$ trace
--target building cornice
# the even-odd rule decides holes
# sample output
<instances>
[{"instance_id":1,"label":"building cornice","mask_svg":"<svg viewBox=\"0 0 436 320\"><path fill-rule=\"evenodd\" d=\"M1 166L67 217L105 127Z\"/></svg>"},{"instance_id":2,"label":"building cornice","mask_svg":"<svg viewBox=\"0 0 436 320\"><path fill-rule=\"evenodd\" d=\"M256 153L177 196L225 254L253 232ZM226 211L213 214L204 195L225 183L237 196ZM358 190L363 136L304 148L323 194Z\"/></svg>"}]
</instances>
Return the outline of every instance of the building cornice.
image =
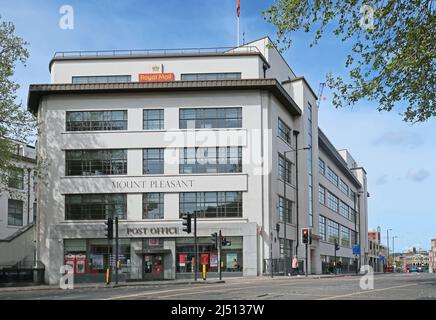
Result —
<instances>
[{"instance_id":1,"label":"building cornice","mask_svg":"<svg viewBox=\"0 0 436 320\"><path fill-rule=\"evenodd\" d=\"M153 82L106 83L92 84L30 84L27 104L28 110L35 114L37 114L41 98L48 95L63 94L94 94L117 93L132 93L155 92L205 91L261 90L265 90L270 92L286 107L292 115L297 116L301 115L301 111L297 104L276 79L240 79L236 80L216 80L194 81Z\"/></svg>"}]
</instances>

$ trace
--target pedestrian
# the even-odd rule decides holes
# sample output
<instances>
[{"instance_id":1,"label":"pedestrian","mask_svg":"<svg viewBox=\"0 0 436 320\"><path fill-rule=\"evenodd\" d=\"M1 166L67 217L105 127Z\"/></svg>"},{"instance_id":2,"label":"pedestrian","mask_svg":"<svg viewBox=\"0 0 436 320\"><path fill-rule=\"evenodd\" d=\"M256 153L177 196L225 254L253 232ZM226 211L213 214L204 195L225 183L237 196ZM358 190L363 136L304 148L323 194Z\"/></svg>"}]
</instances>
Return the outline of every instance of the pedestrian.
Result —
<instances>
[{"instance_id":1,"label":"pedestrian","mask_svg":"<svg viewBox=\"0 0 436 320\"><path fill-rule=\"evenodd\" d=\"M337 272L340 274L342 270L342 263L343 262L339 261L337 263Z\"/></svg>"},{"instance_id":2,"label":"pedestrian","mask_svg":"<svg viewBox=\"0 0 436 320\"><path fill-rule=\"evenodd\" d=\"M299 263L296 255L294 255L292 262L292 270L291 274L292 276L295 272L298 276L298 267Z\"/></svg>"}]
</instances>

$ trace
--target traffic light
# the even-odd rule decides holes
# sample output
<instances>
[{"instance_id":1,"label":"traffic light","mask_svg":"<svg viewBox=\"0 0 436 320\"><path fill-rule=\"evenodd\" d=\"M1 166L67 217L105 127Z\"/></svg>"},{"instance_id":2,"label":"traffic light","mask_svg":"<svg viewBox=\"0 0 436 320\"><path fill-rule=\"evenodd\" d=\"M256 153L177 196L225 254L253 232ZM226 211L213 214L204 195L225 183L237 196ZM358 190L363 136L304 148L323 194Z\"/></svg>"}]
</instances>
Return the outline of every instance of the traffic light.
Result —
<instances>
[{"instance_id":1,"label":"traffic light","mask_svg":"<svg viewBox=\"0 0 436 320\"><path fill-rule=\"evenodd\" d=\"M184 214L182 217L183 220L182 225L184 226L183 231L189 234L190 232L191 234L191 215L189 214Z\"/></svg>"},{"instance_id":2,"label":"traffic light","mask_svg":"<svg viewBox=\"0 0 436 320\"><path fill-rule=\"evenodd\" d=\"M216 249L217 247L218 249L218 233L216 232L211 234L212 238L212 242L214 243Z\"/></svg>"},{"instance_id":3,"label":"traffic light","mask_svg":"<svg viewBox=\"0 0 436 320\"><path fill-rule=\"evenodd\" d=\"M278 234L280 230L280 225L278 222L276 225L276 230Z\"/></svg>"},{"instance_id":4,"label":"traffic light","mask_svg":"<svg viewBox=\"0 0 436 320\"><path fill-rule=\"evenodd\" d=\"M338 251L340 248L339 244L335 241L335 251Z\"/></svg>"},{"instance_id":5,"label":"traffic light","mask_svg":"<svg viewBox=\"0 0 436 320\"><path fill-rule=\"evenodd\" d=\"M113 238L113 220L112 218L108 218L106 222L105 221L106 229L105 227L106 235L107 239L112 240Z\"/></svg>"},{"instance_id":6,"label":"traffic light","mask_svg":"<svg viewBox=\"0 0 436 320\"><path fill-rule=\"evenodd\" d=\"M309 244L310 234L310 229L308 228L302 228L302 243L307 244Z\"/></svg>"},{"instance_id":7,"label":"traffic light","mask_svg":"<svg viewBox=\"0 0 436 320\"><path fill-rule=\"evenodd\" d=\"M225 237L221 237L221 245L224 246L231 246L231 242L226 240L226 239Z\"/></svg>"}]
</instances>

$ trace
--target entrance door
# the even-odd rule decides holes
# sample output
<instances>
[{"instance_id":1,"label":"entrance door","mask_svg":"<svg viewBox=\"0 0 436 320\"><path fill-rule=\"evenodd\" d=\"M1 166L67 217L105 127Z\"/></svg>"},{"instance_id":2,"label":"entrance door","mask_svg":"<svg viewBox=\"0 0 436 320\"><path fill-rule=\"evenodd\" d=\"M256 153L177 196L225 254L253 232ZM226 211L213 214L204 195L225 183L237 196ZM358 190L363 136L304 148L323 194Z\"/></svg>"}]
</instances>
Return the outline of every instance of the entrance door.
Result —
<instances>
[{"instance_id":1,"label":"entrance door","mask_svg":"<svg viewBox=\"0 0 436 320\"><path fill-rule=\"evenodd\" d=\"M164 279L163 274L164 276L163 256L161 255L155 254L157 255L144 255L143 264L143 279L146 280L162 280Z\"/></svg>"}]
</instances>

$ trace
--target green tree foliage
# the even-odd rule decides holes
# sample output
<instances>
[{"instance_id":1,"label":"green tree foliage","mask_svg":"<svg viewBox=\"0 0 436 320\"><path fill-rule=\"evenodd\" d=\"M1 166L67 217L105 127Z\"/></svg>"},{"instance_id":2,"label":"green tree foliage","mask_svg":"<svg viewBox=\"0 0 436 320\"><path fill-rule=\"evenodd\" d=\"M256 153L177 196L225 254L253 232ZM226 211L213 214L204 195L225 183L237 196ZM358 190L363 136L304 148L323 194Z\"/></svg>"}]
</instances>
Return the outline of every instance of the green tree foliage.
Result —
<instances>
[{"instance_id":1,"label":"green tree foliage","mask_svg":"<svg viewBox=\"0 0 436 320\"><path fill-rule=\"evenodd\" d=\"M28 51L25 47L27 44L23 39L15 35L15 28L13 23L2 21L0 16L0 183L4 183L7 175L8 170L11 165L11 160L13 156L13 147L9 139L15 139L26 143L35 131L35 121L33 116L23 108L22 104L17 102L17 91L19 86L12 78L14 74L16 63L19 62L24 64L29 56Z\"/></svg>"},{"instance_id":2,"label":"green tree foliage","mask_svg":"<svg viewBox=\"0 0 436 320\"><path fill-rule=\"evenodd\" d=\"M349 72L347 80L331 73L327 74L327 85L334 90L333 104L337 107L351 105L364 98L378 103L378 111L389 111L400 106L405 121L414 123L424 121L436 115L436 110L434 105L435 95L436 34L435 3L431 0L377 0L369 1L347 0L277 0L271 8L263 12L265 19L277 26L277 36L276 45L283 50L289 48L293 32L302 30L315 33L310 46L316 45L326 30L332 30L333 34L351 45L351 50L347 57L345 65Z\"/></svg>"}]
</instances>

